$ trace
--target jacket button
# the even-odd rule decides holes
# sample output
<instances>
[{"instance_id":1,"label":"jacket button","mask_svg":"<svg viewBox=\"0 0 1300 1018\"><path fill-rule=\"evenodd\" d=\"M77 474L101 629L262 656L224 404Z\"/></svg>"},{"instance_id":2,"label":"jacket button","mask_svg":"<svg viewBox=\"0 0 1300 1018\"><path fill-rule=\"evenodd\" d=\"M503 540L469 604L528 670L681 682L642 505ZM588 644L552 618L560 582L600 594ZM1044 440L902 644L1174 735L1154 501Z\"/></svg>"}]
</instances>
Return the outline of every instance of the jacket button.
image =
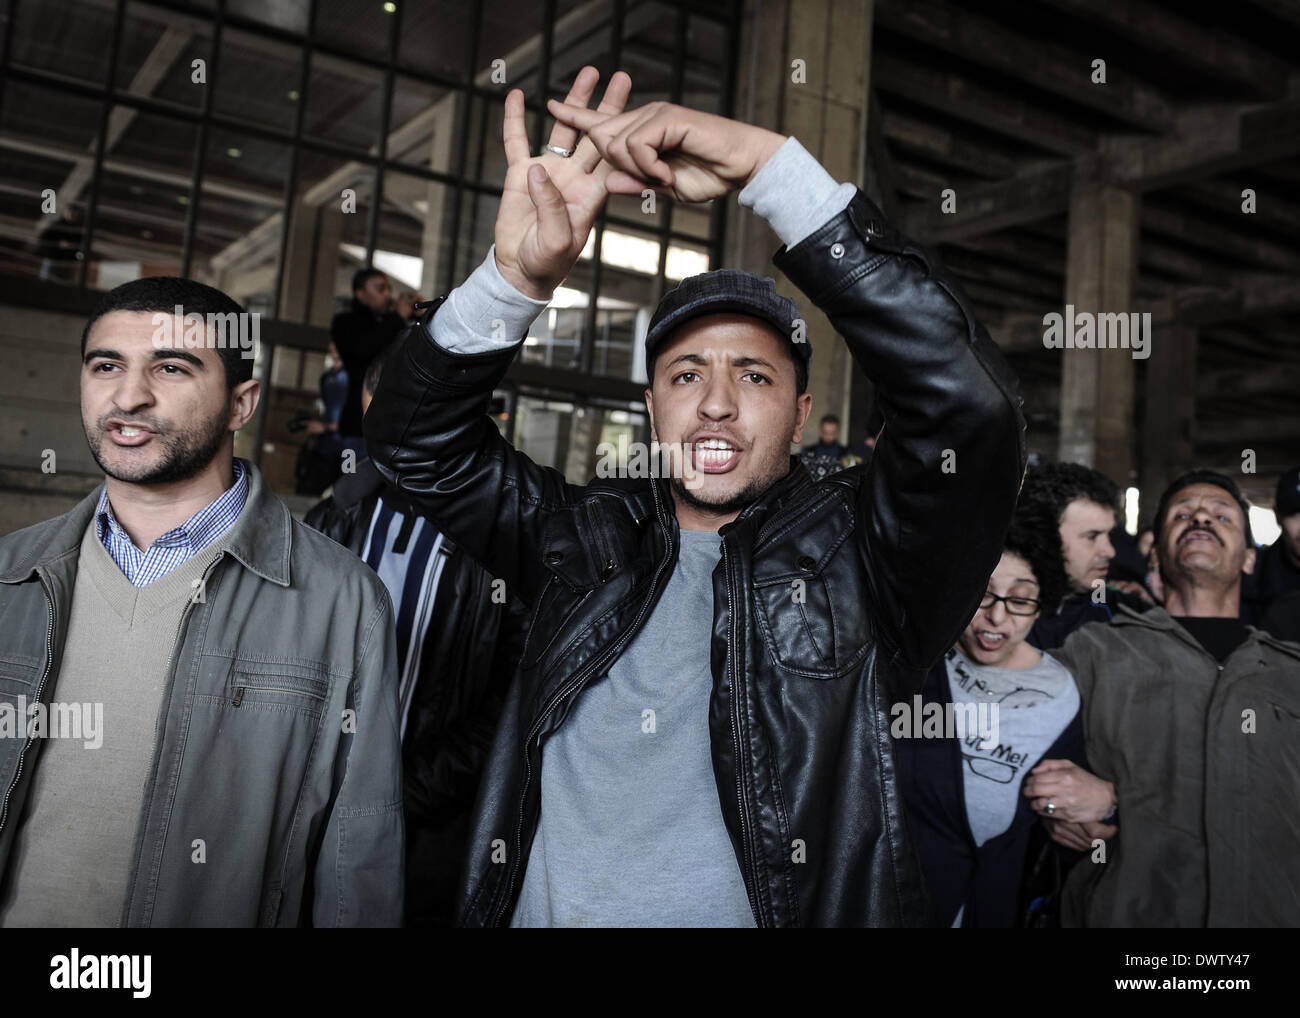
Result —
<instances>
[{"instance_id":1,"label":"jacket button","mask_svg":"<svg viewBox=\"0 0 1300 1018\"><path fill-rule=\"evenodd\" d=\"M812 572L816 565L816 561L810 556L805 555L799 557L796 564L800 570L807 572Z\"/></svg>"},{"instance_id":2,"label":"jacket button","mask_svg":"<svg viewBox=\"0 0 1300 1018\"><path fill-rule=\"evenodd\" d=\"M562 561L563 557L562 553L558 551L551 551L546 554L545 559L546 563L550 565L555 565Z\"/></svg>"},{"instance_id":3,"label":"jacket button","mask_svg":"<svg viewBox=\"0 0 1300 1018\"><path fill-rule=\"evenodd\" d=\"M830 250L831 258L838 259L842 258L845 252L845 248L842 243L836 242L831 246Z\"/></svg>"}]
</instances>

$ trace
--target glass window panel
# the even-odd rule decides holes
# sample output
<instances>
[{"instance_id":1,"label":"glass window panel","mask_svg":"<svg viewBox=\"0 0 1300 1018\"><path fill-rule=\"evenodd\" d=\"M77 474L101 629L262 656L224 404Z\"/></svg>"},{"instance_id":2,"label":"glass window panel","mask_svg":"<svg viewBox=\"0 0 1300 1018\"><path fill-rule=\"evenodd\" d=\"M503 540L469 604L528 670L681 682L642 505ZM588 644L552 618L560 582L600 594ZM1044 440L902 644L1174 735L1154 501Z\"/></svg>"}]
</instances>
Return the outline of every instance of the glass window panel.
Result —
<instances>
[{"instance_id":1,"label":"glass window panel","mask_svg":"<svg viewBox=\"0 0 1300 1018\"><path fill-rule=\"evenodd\" d=\"M382 3L377 0L316 0L315 38L325 45L350 53L378 60L385 60L387 56L389 32L396 13L396 3ZM404 17L410 11L418 8L419 3L404 3Z\"/></svg>"},{"instance_id":2,"label":"glass window panel","mask_svg":"<svg viewBox=\"0 0 1300 1018\"><path fill-rule=\"evenodd\" d=\"M536 71L540 59L541 25L545 5L532 0L494 0L480 5L482 24L474 69L476 83L484 87L506 90L517 85L523 88L522 82L528 74ZM504 60L505 83L493 82L491 78L494 60ZM534 93L526 92L531 99Z\"/></svg>"},{"instance_id":3,"label":"glass window panel","mask_svg":"<svg viewBox=\"0 0 1300 1018\"><path fill-rule=\"evenodd\" d=\"M628 7L624 19L624 38L621 50L621 68L632 77L636 105L643 105L651 101L672 99L673 50L676 44L677 9L665 3L651 2Z\"/></svg>"},{"instance_id":4,"label":"glass window panel","mask_svg":"<svg viewBox=\"0 0 1300 1018\"><path fill-rule=\"evenodd\" d=\"M390 118L391 126L387 156L389 160L454 174L457 164L456 142L458 113L464 108L462 95L447 88L430 84L399 74L395 79Z\"/></svg>"},{"instance_id":5,"label":"glass window panel","mask_svg":"<svg viewBox=\"0 0 1300 1018\"><path fill-rule=\"evenodd\" d=\"M686 234L701 241L707 242L710 238L711 225L714 207L714 203L672 203L671 223L673 232Z\"/></svg>"},{"instance_id":6,"label":"glass window panel","mask_svg":"<svg viewBox=\"0 0 1300 1018\"><path fill-rule=\"evenodd\" d=\"M611 45L613 6L612 0L568 0L557 7L557 16L553 31L553 50L550 68L550 93L557 98L563 98L567 93L577 72L586 64L592 64L601 70L601 80L591 106L597 103L609 76L613 73Z\"/></svg>"},{"instance_id":7,"label":"glass window panel","mask_svg":"<svg viewBox=\"0 0 1300 1018\"><path fill-rule=\"evenodd\" d=\"M373 151L378 142L382 108L383 72L319 53L313 53L304 133L310 137L365 151Z\"/></svg>"},{"instance_id":8,"label":"glass window panel","mask_svg":"<svg viewBox=\"0 0 1300 1018\"><path fill-rule=\"evenodd\" d=\"M11 58L14 63L56 73L100 85L106 83L108 75L109 48L106 43L111 38L114 19L114 6L86 0L63 0L52 2L25 2L18 4L13 33ZM130 40L124 37L123 52L129 50Z\"/></svg>"},{"instance_id":9,"label":"glass window panel","mask_svg":"<svg viewBox=\"0 0 1300 1018\"><path fill-rule=\"evenodd\" d=\"M440 279L447 273L445 262L450 256L450 224L454 189L419 177L388 171L384 178L384 197L373 264L389 274L395 296L404 292L412 292L428 300L440 292Z\"/></svg>"},{"instance_id":10,"label":"glass window panel","mask_svg":"<svg viewBox=\"0 0 1300 1018\"><path fill-rule=\"evenodd\" d=\"M126 93L166 101L196 110L201 107L205 90L213 79L212 52L212 35L209 21L155 8L143 3L128 3L124 25L124 50L117 69L117 88ZM195 60L203 61L200 69L194 67ZM195 82L196 75L203 80Z\"/></svg>"},{"instance_id":11,"label":"glass window panel","mask_svg":"<svg viewBox=\"0 0 1300 1018\"><path fill-rule=\"evenodd\" d=\"M365 265L368 224L374 189L374 170L364 164L305 151L299 154L299 176L290 219L289 239L281 295L280 318L327 327L334 313L346 307L351 298L350 282L353 272Z\"/></svg>"},{"instance_id":12,"label":"glass window panel","mask_svg":"<svg viewBox=\"0 0 1300 1018\"><path fill-rule=\"evenodd\" d=\"M407 3L402 12L402 30L398 53L399 64L412 69L458 81L465 81L475 15L475 5L453 0L420 0L420 3Z\"/></svg>"},{"instance_id":13,"label":"glass window panel","mask_svg":"<svg viewBox=\"0 0 1300 1018\"><path fill-rule=\"evenodd\" d=\"M308 14L311 0L275 0L269 4L266 0L227 0L226 15L253 21L271 27L299 34L305 34L308 22Z\"/></svg>"},{"instance_id":14,"label":"glass window panel","mask_svg":"<svg viewBox=\"0 0 1300 1018\"><path fill-rule=\"evenodd\" d=\"M208 135L206 164L199 199L191 267L194 277L221 289L250 310L268 314L272 311L283 224L284 186L289 172L290 146L214 127ZM239 152L238 158L230 155L231 150Z\"/></svg>"},{"instance_id":15,"label":"glass window panel","mask_svg":"<svg viewBox=\"0 0 1300 1018\"><path fill-rule=\"evenodd\" d=\"M683 67L684 74L682 103L692 108L719 114L723 113L722 104L726 88L728 60L731 46L730 34L726 26L719 22L693 15L689 18L687 30L686 57Z\"/></svg>"},{"instance_id":16,"label":"glass window panel","mask_svg":"<svg viewBox=\"0 0 1300 1018\"><path fill-rule=\"evenodd\" d=\"M111 111L92 242L92 261L86 283L93 288L108 289L130 280L150 275L176 275L180 272L187 205L193 176L197 126L190 122L137 111L132 107L117 106Z\"/></svg>"},{"instance_id":17,"label":"glass window panel","mask_svg":"<svg viewBox=\"0 0 1300 1018\"><path fill-rule=\"evenodd\" d=\"M12 224L0 237L1 258L6 272L71 284L78 281L95 142L101 110L99 102L11 80L7 82L0 119L0 208Z\"/></svg>"},{"instance_id":18,"label":"glass window panel","mask_svg":"<svg viewBox=\"0 0 1300 1018\"><path fill-rule=\"evenodd\" d=\"M263 38L254 34L228 27L223 30L213 110L217 113L288 132L293 130L300 94L302 49Z\"/></svg>"}]
</instances>

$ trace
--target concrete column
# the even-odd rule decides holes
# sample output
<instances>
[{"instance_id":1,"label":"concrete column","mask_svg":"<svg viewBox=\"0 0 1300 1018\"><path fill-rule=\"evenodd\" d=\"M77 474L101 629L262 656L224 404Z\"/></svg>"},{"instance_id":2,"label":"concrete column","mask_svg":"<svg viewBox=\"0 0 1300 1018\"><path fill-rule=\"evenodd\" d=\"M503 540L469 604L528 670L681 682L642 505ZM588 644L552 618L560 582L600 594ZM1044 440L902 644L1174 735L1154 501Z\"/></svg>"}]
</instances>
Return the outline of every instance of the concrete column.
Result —
<instances>
[{"instance_id":1,"label":"concrete column","mask_svg":"<svg viewBox=\"0 0 1300 1018\"><path fill-rule=\"evenodd\" d=\"M1133 481L1134 364L1131 349L1062 349L1061 424L1058 445L1058 459L1094 466L1125 488ZM1135 275L1139 201L1136 193L1102 184L1084 167L1074 182L1070 201L1065 302L1079 312L1128 315L1133 309L1133 283ZM1159 350L1159 337L1154 338L1152 350Z\"/></svg>"},{"instance_id":2,"label":"concrete column","mask_svg":"<svg viewBox=\"0 0 1300 1018\"><path fill-rule=\"evenodd\" d=\"M740 28L735 114L738 119L793 136L838 180L862 185L874 0L746 0ZM776 278L778 289L798 300L813 348L809 384L814 404L804 442L813 440L820 415L832 412L841 418L841 435L850 435L852 377L856 369L842 339L834 332L825 316L772 265L771 258L780 243L765 223L744 209L730 214L724 248L724 265ZM795 61L800 59L802 82L795 81Z\"/></svg>"},{"instance_id":3,"label":"concrete column","mask_svg":"<svg viewBox=\"0 0 1300 1018\"><path fill-rule=\"evenodd\" d=\"M328 327L332 316L340 237L342 233L342 213L338 205L318 205L300 198L294 206L286 255L280 314L283 319Z\"/></svg>"},{"instance_id":4,"label":"concrete column","mask_svg":"<svg viewBox=\"0 0 1300 1018\"><path fill-rule=\"evenodd\" d=\"M1140 484L1140 515L1143 524L1150 524L1161 493L1172 480L1195 465L1195 416L1197 331L1191 326L1170 324L1162 327L1146 364L1145 393L1145 417L1142 432Z\"/></svg>"}]
</instances>

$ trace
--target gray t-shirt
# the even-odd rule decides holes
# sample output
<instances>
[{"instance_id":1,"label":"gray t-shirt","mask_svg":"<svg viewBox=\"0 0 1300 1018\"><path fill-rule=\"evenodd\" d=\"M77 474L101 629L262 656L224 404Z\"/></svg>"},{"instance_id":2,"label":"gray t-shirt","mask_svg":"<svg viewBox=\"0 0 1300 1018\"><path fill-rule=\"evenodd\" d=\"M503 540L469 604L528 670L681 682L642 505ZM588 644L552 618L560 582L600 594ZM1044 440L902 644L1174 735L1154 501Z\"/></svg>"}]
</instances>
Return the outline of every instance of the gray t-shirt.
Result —
<instances>
[{"instance_id":1,"label":"gray t-shirt","mask_svg":"<svg viewBox=\"0 0 1300 1018\"><path fill-rule=\"evenodd\" d=\"M715 532L682 531L679 557L669 583L644 626L609 671L580 694L566 720L542 747L540 819L511 926L755 926L737 858L726 830L712 766L708 720L712 681L710 654L714 608L711 576L721 556L721 540Z\"/></svg>"},{"instance_id":2,"label":"gray t-shirt","mask_svg":"<svg viewBox=\"0 0 1300 1018\"><path fill-rule=\"evenodd\" d=\"M998 705L997 738L985 744L976 733L962 739L964 793L968 820L977 846L1005 831L1012 822L1027 771L1036 765L1078 712L1080 699L1072 674L1046 652L1035 666L1027 669L1009 669L975 664L954 647L946 659L951 696L954 704L983 703Z\"/></svg>"}]
</instances>

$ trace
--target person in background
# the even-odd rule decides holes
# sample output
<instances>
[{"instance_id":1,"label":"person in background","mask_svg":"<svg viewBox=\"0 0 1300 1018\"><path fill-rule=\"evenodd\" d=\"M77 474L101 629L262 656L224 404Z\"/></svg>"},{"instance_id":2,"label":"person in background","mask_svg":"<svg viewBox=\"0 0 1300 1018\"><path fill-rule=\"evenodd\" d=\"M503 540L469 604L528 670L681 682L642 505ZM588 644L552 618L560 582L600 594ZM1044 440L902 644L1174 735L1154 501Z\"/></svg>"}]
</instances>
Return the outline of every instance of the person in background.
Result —
<instances>
[{"instance_id":1,"label":"person in background","mask_svg":"<svg viewBox=\"0 0 1300 1018\"><path fill-rule=\"evenodd\" d=\"M328 497L308 512L304 522L355 553L375 571L389 590L395 607L406 844L406 926L453 926L456 883L463 862L471 807L526 629L526 614L520 604L503 596L504 587L412 506L408 496L385 482L370 459L360 459L355 473L342 473ZM387 357L383 353L371 360L363 379L362 410L368 411Z\"/></svg>"},{"instance_id":2,"label":"person in background","mask_svg":"<svg viewBox=\"0 0 1300 1018\"><path fill-rule=\"evenodd\" d=\"M833 414L822 415L819 425L819 438L818 442L806 446L805 451L838 460L843 458L848 452L847 447L838 441L840 428L839 418Z\"/></svg>"},{"instance_id":3,"label":"person in background","mask_svg":"<svg viewBox=\"0 0 1300 1018\"><path fill-rule=\"evenodd\" d=\"M849 452L848 447L838 442L840 423L838 417L832 414L822 416L819 428L819 441L804 448L800 455L800 461L815 481L839 470L855 465L860 462L860 458Z\"/></svg>"},{"instance_id":4,"label":"person in background","mask_svg":"<svg viewBox=\"0 0 1300 1018\"><path fill-rule=\"evenodd\" d=\"M1146 559L1150 554L1154 546L1154 529L1148 526L1139 530L1135 540L1138 552Z\"/></svg>"},{"instance_id":5,"label":"person in background","mask_svg":"<svg viewBox=\"0 0 1300 1018\"><path fill-rule=\"evenodd\" d=\"M1242 580L1255 563L1248 504L1230 477L1199 469L1176 479L1163 494L1153 523L1166 604L1140 613L1120 604L1110 624L1080 627L1054 655L1074 675L1082 697L1087 758L1095 776L1073 775L1068 787L1038 788L1032 805L1043 815L1074 821L1095 821L1107 810L1119 831L1104 860L1081 862L1069 875L1062 897L1062 925L1104 927L1298 926L1300 922L1300 830L1295 814L1297 742L1300 723L1300 647L1245 625L1238 617Z\"/></svg>"},{"instance_id":6,"label":"person in background","mask_svg":"<svg viewBox=\"0 0 1300 1018\"><path fill-rule=\"evenodd\" d=\"M1109 621L1117 604L1124 603L1138 609L1148 602L1126 589L1107 583L1107 577L1116 552L1110 536L1120 515L1120 492L1117 485L1097 470L1075 463L1055 463L1036 466L1027 472L1017 511L1040 516L1058 528L1069 590L1059 606L1046 605L1028 638L1030 645L1043 650L1060 646L1071 631L1092 621Z\"/></svg>"},{"instance_id":7,"label":"person in background","mask_svg":"<svg viewBox=\"0 0 1300 1018\"><path fill-rule=\"evenodd\" d=\"M1022 788L1032 770L1086 764L1078 693L1070 673L1054 658L1025 641L1044 604L1058 603L1067 586L1056 529L1042 518L1020 514L1014 519L978 610L947 656L930 670L921 695L925 704L955 705L959 714L988 710L996 723L988 740L969 728L946 738L916 738L905 724L894 731L900 784L929 892L929 921L936 926L1009 927L1040 920L1026 916L1034 867L1044 849L1059 855L1058 866L1066 869L1077 857L1048 841Z\"/></svg>"},{"instance_id":8,"label":"person in background","mask_svg":"<svg viewBox=\"0 0 1300 1018\"><path fill-rule=\"evenodd\" d=\"M1254 572L1245 581L1242 597L1242 620L1251 624L1262 625L1274 601L1289 594L1300 593L1300 467L1293 467L1282 475L1277 484L1274 513L1281 532L1275 542L1259 551Z\"/></svg>"},{"instance_id":9,"label":"person in background","mask_svg":"<svg viewBox=\"0 0 1300 1018\"><path fill-rule=\"evenodd\" d=\"M385 350L404 328L413 316L413 305L419 298L407 292L395 303L390 281L382 271L372 268L362 268L355 273L352 280L352 300L349 309L335 315L330 326L331 339L340 356L349 381L347 394L336 430L340 437L362 439L361 388L366 369L372 358Z\"/></svg>"}]
</instances>

